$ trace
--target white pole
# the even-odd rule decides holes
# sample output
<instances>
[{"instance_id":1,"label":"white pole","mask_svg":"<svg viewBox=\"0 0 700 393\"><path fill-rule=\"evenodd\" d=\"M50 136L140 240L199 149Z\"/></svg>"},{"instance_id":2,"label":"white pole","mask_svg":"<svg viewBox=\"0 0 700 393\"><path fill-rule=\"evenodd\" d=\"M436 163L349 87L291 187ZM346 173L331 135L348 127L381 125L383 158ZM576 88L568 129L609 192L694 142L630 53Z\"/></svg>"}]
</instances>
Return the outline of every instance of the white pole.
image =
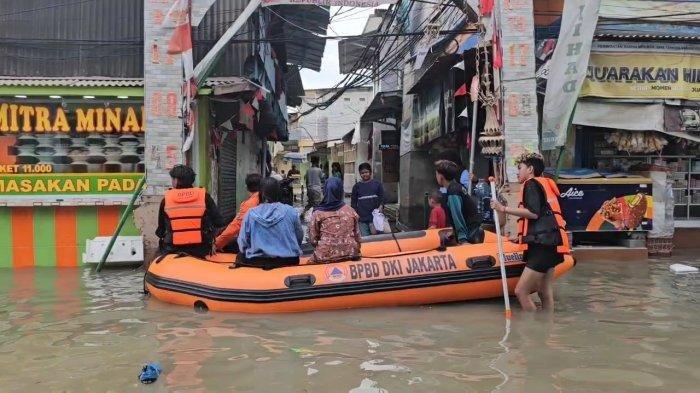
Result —
<instances>
[{"instance_id":1,"label":"white pole","mask_svg":"<svg viewBox=\"0 0 700 393\"><path fill-rule=\"evenodd\" d=\"M476 138L477 115L478 107L478 99L473 102L472 128L471 133L470 159L469 164L470 162L469 171L471 176L475 176L474 167L475 169L475 162ZM468 194L472 195L472 188L471 185L468 189Z\"/></svg>"},{"instance_id":2,"label":"white pole","mask_svg":"<svg viewBox=\"0 0 700 393\"><path fill-rule=\"evenodd\" d=\"M242 12L228 29L205 56L197 65L194 70L195 80L198 86L202 86L202 85L219 56L225 47L235 35L240 30L260 4L262 0L251 0Z\"/></svg>"},{"instance_id":3,"label":"white pole","mask_svg":"<svg viewBox=\"0 0 700 393\"><path fill-rule=\"evenodd\" d=\"M505 268L505 261L503 247L503 240L501 236L500 224L500 220L498 216L498 212L494 209L494 218L497 237L497 241L499 261L503 292L505 307L505 315L508 320L511 316L511 311L509 297L507 280ZM489 180L491 188L491 197L493 201L498 201L497 197L494 177L490 177Z\"/></svg>"}]
</instances>

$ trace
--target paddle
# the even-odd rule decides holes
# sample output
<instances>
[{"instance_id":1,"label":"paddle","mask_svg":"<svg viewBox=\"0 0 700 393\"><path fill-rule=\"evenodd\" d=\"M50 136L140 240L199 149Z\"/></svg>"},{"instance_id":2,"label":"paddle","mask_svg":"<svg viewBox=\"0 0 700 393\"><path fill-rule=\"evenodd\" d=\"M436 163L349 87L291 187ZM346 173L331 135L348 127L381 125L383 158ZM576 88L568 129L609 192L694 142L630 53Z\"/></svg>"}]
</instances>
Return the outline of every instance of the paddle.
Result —
<instances>
[{"instance_id":1,"label":"paddle","mask_svg":"<svg viewBox=\"0 0 700 393\"><path fill-rule=\"evenodd\" d=\"M502 284L505 307L505 315L508 320L512 315L510 306L507 281L505 267L505 261L503 247L503 240L501 236L500 221L497 210L493 210L496 231L499 261ZM497 197L494 177L489 177L489 181L490 183L492 200L497 201Z\"/></svg>"}]
</instances>

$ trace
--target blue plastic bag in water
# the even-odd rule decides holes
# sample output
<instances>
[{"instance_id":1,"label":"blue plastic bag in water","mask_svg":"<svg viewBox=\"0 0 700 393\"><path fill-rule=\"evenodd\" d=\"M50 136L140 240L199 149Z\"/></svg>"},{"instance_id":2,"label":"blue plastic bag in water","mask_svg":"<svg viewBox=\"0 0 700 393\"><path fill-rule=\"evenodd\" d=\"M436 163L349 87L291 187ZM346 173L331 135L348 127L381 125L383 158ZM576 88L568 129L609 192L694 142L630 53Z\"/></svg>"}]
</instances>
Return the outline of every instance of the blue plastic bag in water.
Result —
<instances>
[{"instance_id":1,"label":"blue plastic bag in water","mask_svg":"<svg viewBox=\"0 0 700 393\"><path fill-rule=\"evenodd\" d=\"M140 374L139 377L140 382L144 384L149 384L155 382L159 376L162 371L162 367L157 363L149 363L144 365Z\"/></svg>"}]
</instances>

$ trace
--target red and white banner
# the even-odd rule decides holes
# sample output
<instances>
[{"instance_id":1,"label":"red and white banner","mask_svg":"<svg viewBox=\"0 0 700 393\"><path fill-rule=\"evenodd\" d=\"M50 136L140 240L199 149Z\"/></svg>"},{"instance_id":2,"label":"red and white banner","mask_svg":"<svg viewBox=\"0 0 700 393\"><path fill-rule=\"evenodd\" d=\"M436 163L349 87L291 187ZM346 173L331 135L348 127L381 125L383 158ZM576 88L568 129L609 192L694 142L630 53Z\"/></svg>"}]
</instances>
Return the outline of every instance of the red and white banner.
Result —
<instances>
[{"instance_id":1,"label":"red and white banner","mask_svg":"<svg viewBox=\"0 0 700 393\"><path fill-rule=\"evenodd\" d=\"M330 6L363 7L366 8L373 8L385 4L395 4L398 0L262 0L261 5L262 7L266 7L280 5L307 5Z\"/></svg>"},{"instance_id":2,"label":"red and white banner","mask_svg":"<svg viewBox=\"0 0 700 393\"><path fill-rule=\"evenodd\" d=\"M174 31L168 43L167 54L179 54L192 49L192 44L190 18L190 0L176 0L164 19L163 24L164 27L174 27Z\"/></svg>"}]
</instances>

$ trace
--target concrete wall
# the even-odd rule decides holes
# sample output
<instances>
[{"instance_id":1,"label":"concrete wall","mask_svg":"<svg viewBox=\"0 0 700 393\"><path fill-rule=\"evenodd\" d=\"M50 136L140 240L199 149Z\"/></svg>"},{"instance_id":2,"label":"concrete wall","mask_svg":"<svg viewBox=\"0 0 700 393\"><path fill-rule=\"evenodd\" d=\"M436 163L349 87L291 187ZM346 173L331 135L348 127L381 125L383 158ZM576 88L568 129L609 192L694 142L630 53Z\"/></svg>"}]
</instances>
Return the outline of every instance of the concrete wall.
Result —
<instances>
[{"instance_id":1,"label":"concrete wall","mask_svg":"<svg viewBox=\"0 0 700 393\"><path fill-rule=\"evenodd\" d=\"M399 219L401 224L409 229L414 229L425 228L427 223L425 199L425 192L429 192L435 189L427 189L427 185L435 184L433 162L427 152L423 151L413 151L400 157L400 165L401 169L399 187L399 202L400 208Z\"/></svg>"},{"instance_id":2,"label":"concrete wall","mask_svg":"<svg viewBox=\"0 0 700 393\"><path fill-rule=\"evenodd\" d=\"M347 90L342 96L326 109L322 110L317 110L303 117L290 127L299 129L299 137L303 139L311 136L315 142L338 139L350 131L371 102L374 95L371 86ZM332 94L324 97L323 96L330 89L317 89L313 90L306 90L306 95L302 98L303 102L300 110L303 112L311 108L307 103L322 101ZM290 138L298 133L292 132Z\"/></svg>"}]
</instances>

